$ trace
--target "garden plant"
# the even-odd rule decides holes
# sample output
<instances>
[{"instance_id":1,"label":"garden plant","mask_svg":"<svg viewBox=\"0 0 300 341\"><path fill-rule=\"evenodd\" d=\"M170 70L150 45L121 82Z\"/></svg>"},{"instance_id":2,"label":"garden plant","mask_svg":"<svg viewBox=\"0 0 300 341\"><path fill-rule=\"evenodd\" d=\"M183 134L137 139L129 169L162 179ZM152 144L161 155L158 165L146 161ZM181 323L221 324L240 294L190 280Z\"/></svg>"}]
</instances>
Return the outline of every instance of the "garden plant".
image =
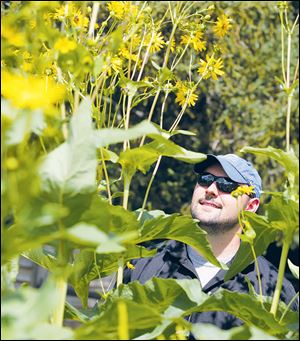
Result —
<instances>
[{"instance_id":1,"label":"garden plant","mask_svg":"<svg viewBox=\"0 0 300 341\"><path fill-rule=\"evenodd\" d=\"M295 277L299 279L299 268L287 258L299 228L299 164L294 125L297 102L299 60L296 47L298 19L290 2L271 2L276 15L274 21L281 34L276 45L281 58L275 60L277 68L272 80L281 93L276 99L284 110L284 128L278 148L272 135L266 143L242 144L240 152L282 169L281 189L264 187L263 196L269 199L264 206L262 215L244 211L240 218L243 226L242 242L236 259L228 270L225 279L231 278L265 252L270 244L276 241L282 245L277 284L273 298L255 292L250 282L248 295L220 289L213 295L203 294L198 280L152 279L143 285L135 282L126 285L122 284L124 267L132 268L131 259L154 255L156 250L147 250L141 243L157 239L174 239L192 246L213 264L226 269L214 256L204 232L190 215L182 212L169 213L154 205L153 186L160 186L159 173L164 160L190 166L205 159L207 154L183 146L176 141L193 141L203 138L193 129L182 129L181 124L186 116L193 118L192 110L196 107L206 90L217 89L220 79L229 82L227 68L233 70L239 62L239 56L230 52L230 39L234 40L238 24L230 9L236 2L215 2L164 1L159 3L143 1L2 1L1 6L1 200L1 339L120 340L187 339L190 332L198 339L299 339L298 313L280 301L282 282L287 265ZM192 313L211 310L229 312L244 321L243 326L224 331L212 325L191 325L184 317ZM40 288L15 286L20 257L25 257L49 271L49 275ZM96 306L88 308L90 282L111 276L115 283L109 290L103 287ZM67 286L72 286L82 305L82 309L76 308L66 301ZM211 134L220 134L222 124L235 131L233 119L227 115ZM79 325L75 328L67 327L65 320L75 320Z\"/></svg>"}]
</instances>

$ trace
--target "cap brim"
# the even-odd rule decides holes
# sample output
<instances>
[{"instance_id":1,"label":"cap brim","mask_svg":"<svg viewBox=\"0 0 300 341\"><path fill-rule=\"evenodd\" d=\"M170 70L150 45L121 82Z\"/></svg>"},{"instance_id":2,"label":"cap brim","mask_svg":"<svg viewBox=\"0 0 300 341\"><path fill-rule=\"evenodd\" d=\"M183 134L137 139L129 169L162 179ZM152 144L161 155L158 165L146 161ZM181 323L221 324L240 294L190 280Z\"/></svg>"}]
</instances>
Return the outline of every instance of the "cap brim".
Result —
<instances>
[{"instance_id":1,"label":"cap brim","mask_svg":"<svg viewBox=\"0 0 300 341\"><path fill-rule=\"evenodd\" d=\"M206 160L200 163L196 164L195 163L194 170L196 173L200 173L204 171L209 166L217 161L222 167L225 172L230 179L234 181L239 183L243 183L247 184L248 182L240 173L234 166L221 156L216 156L212 154L208 154Z\"/></svg>"}]
</instances>

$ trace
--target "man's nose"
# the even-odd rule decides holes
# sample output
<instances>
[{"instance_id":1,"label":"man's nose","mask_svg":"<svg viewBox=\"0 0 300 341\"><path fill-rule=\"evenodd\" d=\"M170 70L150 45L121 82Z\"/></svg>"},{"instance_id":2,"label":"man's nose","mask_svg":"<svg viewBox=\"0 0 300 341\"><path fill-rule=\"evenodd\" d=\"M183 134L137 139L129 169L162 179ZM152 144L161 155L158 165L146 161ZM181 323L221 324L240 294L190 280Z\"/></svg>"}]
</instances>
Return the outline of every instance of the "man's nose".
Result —
<instances>
[{"instance_id":1,"label":"man's nose","mask_svg":"<svg viewBox=\"0 0 300 341\"><path fill-rule=\"evenodd\" d=\"M218 194L218 189L216 183L217 182L213 182L210 186L207 187L206 191L206 195L212 196L216 197Z\"/></svg>"}]
</instances>

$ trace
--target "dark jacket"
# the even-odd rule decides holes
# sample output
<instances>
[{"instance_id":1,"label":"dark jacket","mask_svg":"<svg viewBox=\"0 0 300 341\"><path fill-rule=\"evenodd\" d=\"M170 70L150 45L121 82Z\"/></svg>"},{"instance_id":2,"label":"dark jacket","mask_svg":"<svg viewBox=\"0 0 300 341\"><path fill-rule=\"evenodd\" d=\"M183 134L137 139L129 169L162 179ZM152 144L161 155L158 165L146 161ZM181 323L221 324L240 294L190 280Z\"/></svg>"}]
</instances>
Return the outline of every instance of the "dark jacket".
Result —
<instances>
[{"instance_id":1,"label":"dark jacket","mask_svg":"<svg viewBox=\"0 0 300 341\"><path fill-rule=\"evenodd\" d=\"M134 270L124 269L124 283L128 283L132 281L136 280L143 284L153 277L181 279L189 279L198 278L194 267L187 253L187 245L180 242L171 240L165 241L159 240L144 246L150 249L156 247L158 251L153 257L149 257L132 260L131 263L135 266ZM224 278L226 271L221 269L202 289L205 293L209 294L214 292L221 287L232 291L236 291L242 293L249 293L248 286L244 276L248 277L257 293L259 293L259 288L256 271L254 263L251 263L248 267L228 281L224 282ZM228 313L220 311L214 312L209 312L193 313L188 320L193 323L211 323L225 330L244 324L241 320ZM264 296L273 296L274 291L276 284L278 271L270 262L260 255L257 259L261 274L262 290ZM287 304L288 304L295 294L294 286L288 280L284 279L280 298ZM293 311L298 309L298 303L296 300L292 306ZM226 265L230 266L233 259Z\"/></svg>"}]
</instances>

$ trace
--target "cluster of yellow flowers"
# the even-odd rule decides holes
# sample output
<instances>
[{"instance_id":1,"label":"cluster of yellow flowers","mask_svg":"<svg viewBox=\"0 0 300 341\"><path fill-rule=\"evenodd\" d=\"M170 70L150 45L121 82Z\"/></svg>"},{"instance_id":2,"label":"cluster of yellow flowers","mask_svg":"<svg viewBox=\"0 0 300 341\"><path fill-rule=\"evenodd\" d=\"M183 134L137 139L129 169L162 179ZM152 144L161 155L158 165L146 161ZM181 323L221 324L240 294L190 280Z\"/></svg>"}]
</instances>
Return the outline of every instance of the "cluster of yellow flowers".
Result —
<instances>
[{"instance_id":1,"label":"cluster of yellow flowers","mask_svg":"<svg viewBox=\"0 0 300 341\"><path fill-rule=\"evenodd\" d=\"M250 195L254 193L254 186L242 185L244 186L240 186L235 190L231 192L231 195L236 198L243 195L243 194Z\"/></svg>"}]
</instances>

